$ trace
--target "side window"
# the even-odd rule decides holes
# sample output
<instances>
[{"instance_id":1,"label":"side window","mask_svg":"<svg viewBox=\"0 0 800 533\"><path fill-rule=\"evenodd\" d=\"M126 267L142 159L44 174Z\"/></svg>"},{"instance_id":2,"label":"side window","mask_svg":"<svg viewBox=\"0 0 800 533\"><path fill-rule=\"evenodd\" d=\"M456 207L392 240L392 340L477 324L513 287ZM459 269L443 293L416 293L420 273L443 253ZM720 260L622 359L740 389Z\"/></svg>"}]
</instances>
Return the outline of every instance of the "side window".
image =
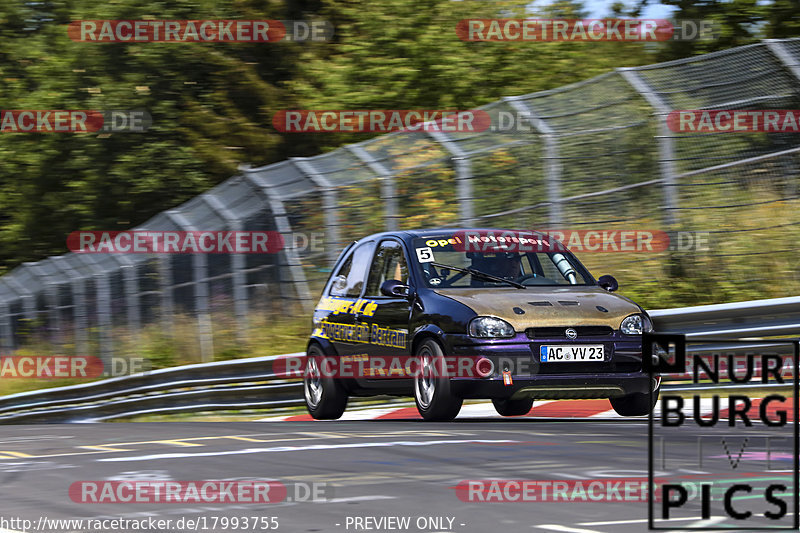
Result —
<instances>
[{"instance_id":1,"label":"side window","mask_svg":"<svg viewBox=\"0 0 800 533\"><path fill-rule=\"evenodd\" d=\"M328 295L331 296L346 296L347 279L352 266L353 254L351 253L344 261L336 274L333 278Z\"/></svg>"},{"instance_id":2,"label":"side window","mask_svg":"<svg viewBox=\"0 0 800 533\"><path fill-rule=\"evenodd\" d=\"M374 296L382 296L380 292L380 286L387 280L397 280L408 285L409 279L408 269L402 246L396 241L388 240L382 242L374 258L370 272L365 295Z\"/></svg>"},{"instance_id":3,"label":"side window","mask_svg":"<svg viewBox=\"0 0 800 533\"><path fill-rule=\"evenodd\" d=\"M329 296L359 297L361 293L374 246L374 240L358 245L349 256L345 259L340 268L334 277L329 292Z\"/></svg>"}]
</instances>

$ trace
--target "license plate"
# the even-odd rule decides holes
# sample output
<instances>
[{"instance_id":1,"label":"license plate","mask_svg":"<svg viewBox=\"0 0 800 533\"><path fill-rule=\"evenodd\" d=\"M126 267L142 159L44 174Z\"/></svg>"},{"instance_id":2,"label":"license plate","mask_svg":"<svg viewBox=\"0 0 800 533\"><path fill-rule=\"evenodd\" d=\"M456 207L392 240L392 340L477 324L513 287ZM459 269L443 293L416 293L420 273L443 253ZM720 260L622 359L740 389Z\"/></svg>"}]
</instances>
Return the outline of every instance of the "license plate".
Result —
<instances>
[{"instance_id":1,"label":"license plate","mask_svg":"<svg viewBox=\"0 0 800 533\"><path fill-rule=\"evenodd\" d=\"M576 362L599 361L604 361L604 345L542 345L540 348L540 362Z\"/></svg>"}]
</instances>

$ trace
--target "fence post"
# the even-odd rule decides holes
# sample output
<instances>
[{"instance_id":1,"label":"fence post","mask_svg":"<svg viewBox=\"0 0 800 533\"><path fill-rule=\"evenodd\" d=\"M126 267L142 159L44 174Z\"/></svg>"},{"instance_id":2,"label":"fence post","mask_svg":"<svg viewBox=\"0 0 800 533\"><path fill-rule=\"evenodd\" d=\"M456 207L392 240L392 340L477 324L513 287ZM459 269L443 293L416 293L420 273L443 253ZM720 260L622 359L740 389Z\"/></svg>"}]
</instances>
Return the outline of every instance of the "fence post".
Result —
<instances>
[{"instance_id":1,"label":"fence post","mask_svg":"<svg viewBox=\"0 0 800 533\"><path fill-rule=\"evenodd\" d=\"M667 124L667 119L671 109L664 101L637 72L635 68L616 68L621 75L654 109L657 117L659 150L659 161L662 177L662 186L664 193L665 223L672 228L676 228L678 221L675 210L678 204L677 187L677 174L675 166L675 153L673 135Z\"/></svg>"},{"instance_id":2,"label":"fence post","mask_svg":"<svg viewBox=\"0 0 800 533\"><path fill-rule=\"evenodd\" d=\"M373 172L378 175L381 182L381 198L384 204L384 218L387 231L396 231L398 228L398 206L394 178L394 174L362 147L356 144L346 146L346 148L360 160Z\"/></svg>"},{"instance_id":3,"label":"fence post","mask_svg":"<svg viewBox=\"0 0 800 533\"><path fill-rule=\"evenodd\" d=\"M36 316L36 308L35 297L28 289L24 287L15 279L13 275L4 276L4 278L8 286L18 294L23 307L23 315L28 325L32 330Z\"/></svg>"},{"instance_id":4,"label":"fence post","mask_svg":"<svg viewBox=\"0 0 800 533\"><path fill-rule=\"evenodd\" d=\"M127 323L130 334L135 338L139 338L141 331L141 314L137 274L137 264L127 256L122 254L111 254L112 258L119 264L123 277L126 306Z\"/></svg>"},{"instance_id":5,"label":"fence post","mask_svg":"<svg viewBox=\"0 0 800 533\"><path fill-rule=\"evenodd\" d=\"M277 229L283 237L285 242L292 237L292 229L283 201L279 198L266 186L255 177L253 169L241 168L244 173L244 179L257 191L265 197ZM287 267L298 298L305 313L312 312L314 304L311 300L311 295L308 283L300 261L294 247L284 247L283 252ZM280 283L280 291L285 291L284 283ZM281 271L281 264L277 270Z\"/></svg>"},{"instance_id":6,"label":"fence post","mask_svg":"<svg viewBox=\"0 0 800 533\"><path fill-rule=\"evenodd\" d=\"M53 258L55 264L60 270L66 274L70 281L70 285L72 296L73 318L73 323L75 338L76 354L83 355L88 355L88 341L86 300L85 277L78 274L72 267L68 261L66 256L58 256Z\"/></svg>"},{"instance_id":7,"label":"fence post","mask_svg":"<svg viewBox=\"0 0 800 533\"><path fill-rule=\"evenodd\" d=\"M0 353L7 355L12 353L14 348L13 337L10 320L10 311L8 302L3 302L0 306Z\"/></svg>"},{"instance_id":8,"label":"fence post","mask_svg":"<svg viewBox=\"0 0 800 533\"><path fill-rule=\"evenodd\" d=\"M562 218L563 208L562 204L561 183L562 168L557 134L545 119L541 118L521 97L503 97L505 102L519 113L527 117L530 122L542 136L544 147L544 171L549 205L548 216L548 222L552 228L560 227L563 222Z\"/></svg>"},{"instance_id":9,"label":"fence post","mask_svg":"<svg viewBox=\"0 0 800 533\"><path fill-rule=\"evenodd\" d=\"M297 168L311 180L316 187L320 189L322 196L323 211L325 217L326 243L326 247L328 266L333 267L338 256L338 252L341 244L339 231L337 191L331 182L314 168L312 163L307 158L290 158Z\"/></svg>"},{"instance_id":10,"label":"fence post","mask_svg":"<svg viewBox=\"0 0 800 533\"><path fill-rule=\"evenodd\" d=\"M208 274L207 259L206 254L194 253L192 257L195 303L195 311L197 315L201 362L207 362L212 361L214 356L212 323L210 315L209 304ZM188 221L180 211L171 210L164 213L169 219L184 231L198 231L195 227Z\"/></svg>"},{"instance_id":11,"label":"fence post","mask_svg":"<svg viewBox=\"0 0 800 533\"><path fill-rule=\"evenodd\" d=\"M434 131L431 129L427 132L431 138L442 146L447 152L451 154L451 161L453 161L457 191L456 199L459 204L459 215L460 223L465 226L472 226L475 222L475 216L474 211L471 162L467 153L462 150L447 134L441 131Z\"/></svg>"},{"instance_id":12,"label":"fence post","mask_svg":"<svg viewBox=\"0 0 800 533\"><path fill-rule=\"evenodd\" d=\"M774 39L765 39L763 41L767 47L791 73L800 81L800 62L784 47L782 40Z\"/></svg>"},{"instance_id":13,"label":"fence post","mask_svg":"<svg viewBox=\"0 0 800 533\"><path fill-rule=\"evenodd\" d=\"M46 316L48 339L53 345L60 346L61 319L58 309L58 287L54 281L51 281L54 277L47 274L40 263L31 262L27 262L23 264L28 267L35 276L42 280L43 290L45 297L48 310Z\"/></svg>"},{"instance_id":14,"label":"fence post","mask_svg":"<svg viewBox=\"0 0 800 533\"><path fill-rule=\"evenodd\" d=\"M230 260L232 275L232 286L234 302L234 312L237 323L237 334L240 342L247 342L248 334L248 306L245 270L245 256L241 253L230 253ZM213 211L225 220L231 231L243 231L242 221L215 196L207 193L200 197L209 207Z\"/></svg>"},{"instance_id":15,"label":"fence post","mask_svg":"<svg viewBox=\"0 0 800 533\"><path fill-rule=\"evenodd\" d=\"M167 254L162 254L157 258L158 266L157 268L159 273L158 279L160 296L160 316L164 333L169 337L174 337L175 330L174 313L174 302L172 269L171 256Z\"/></svg>"},{"instance_id":16,"label":"fence post","mask_svg":"<svg viewBox=\"0 0 800 533\"><path fill-rule=\"evenodd\" d=\"M97 310L98 334L100 353L100 357L103 363L104 372L108 372L111 368L113 353L112 319L110 274L97 265L96 261L92 254L75 254L76 259L92 269L92 276L95 280L95 291L97 303Z\"/></svg>"}]
</instances>

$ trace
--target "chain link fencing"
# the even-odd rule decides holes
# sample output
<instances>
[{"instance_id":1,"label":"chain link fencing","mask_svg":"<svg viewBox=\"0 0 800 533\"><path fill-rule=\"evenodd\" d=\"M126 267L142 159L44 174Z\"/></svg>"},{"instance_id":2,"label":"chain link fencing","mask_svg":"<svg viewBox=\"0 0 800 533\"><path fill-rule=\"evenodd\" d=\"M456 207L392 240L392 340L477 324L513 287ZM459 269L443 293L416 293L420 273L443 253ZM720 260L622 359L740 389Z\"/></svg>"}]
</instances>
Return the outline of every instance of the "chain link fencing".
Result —
<instances>
[{"instance_id":1,"label":"chain link fencing","mask_svg":"<svg viewBox=\"0 0 800 533\"><path fill-rule=\"evenodd\" d=\"M481 108L491 116L493 128L475 133L408 131L387 134L314 157L297 158L257 168L241 168L239 174L177 208L158 214L136 230L259 230L280 232L289 246L275 254L68 254L22 265L0 279L0 348L5 355L29 350L100 356L106 360L117 354L141 354L146 336L148 356L159 366L169 365L170 345L181 339L184 360L205 361L245 356L254 330L275 332L295 316L299 327L310 327L309 313L340 250L349 242L376 231L446 226L608 230L637 229L706 233L708 246L684 251L672 249L644 254L602 252L578 254L595 274L614 273L624 292L648 307L664 307L660 302L708 303L710 299L740 300L800 294L800 272L794 258L800 233L798 182L800 175L800 136L796 133L677 133L668 128L667 114L680 109L800 109L800 39L774 40L668 63L621 69L559 89L502 99ZM528 128L493 127L523 116Z\"/></svg>"}]
</instances>

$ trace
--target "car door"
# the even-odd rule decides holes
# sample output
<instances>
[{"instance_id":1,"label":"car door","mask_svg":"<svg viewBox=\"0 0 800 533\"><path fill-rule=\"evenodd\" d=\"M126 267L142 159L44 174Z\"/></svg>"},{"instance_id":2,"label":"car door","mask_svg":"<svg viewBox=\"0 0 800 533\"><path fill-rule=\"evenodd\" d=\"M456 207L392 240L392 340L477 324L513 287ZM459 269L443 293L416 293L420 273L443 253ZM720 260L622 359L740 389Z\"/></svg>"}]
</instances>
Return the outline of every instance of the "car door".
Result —
<instances>
[{"instance_id":1,"label":"car door","mask_svg":"<svg viewBox=\"0 0 800 533\"><path fill-rule=\"evenodd\" d=\"M369 302L365 308L368 312L355 315L358 323L368 325L370 329L370 342L367 351L371 359L404 365L410 353L409 325L411 306L408 298L382 295L380 291L381 284L389 280L396 280L406 285L410 284L408 262L402 243L394 238L388 238L381 241L376 248L362 299ZM366 386L378 386L387 385L385 378L366 379Z\"/></svg>"},{"instance_id":2,"label":"car door","mask_svg":"<svg viewBox=\"0 0 800 533\"><path fill-rule=\"evenodd\" d=\"M325 336L331 343L339 356L352 358L356 356L366 357L366 349L369 344L369 330L357 320L357 314L364 311L364 303L360 296L363 291L376 242L372 240L357 244L351 252L341 263L326 289L327 291L320 307L324 308L323 315L314 317L320 320L320 326Z\"/></svg>"}]
</instances>

